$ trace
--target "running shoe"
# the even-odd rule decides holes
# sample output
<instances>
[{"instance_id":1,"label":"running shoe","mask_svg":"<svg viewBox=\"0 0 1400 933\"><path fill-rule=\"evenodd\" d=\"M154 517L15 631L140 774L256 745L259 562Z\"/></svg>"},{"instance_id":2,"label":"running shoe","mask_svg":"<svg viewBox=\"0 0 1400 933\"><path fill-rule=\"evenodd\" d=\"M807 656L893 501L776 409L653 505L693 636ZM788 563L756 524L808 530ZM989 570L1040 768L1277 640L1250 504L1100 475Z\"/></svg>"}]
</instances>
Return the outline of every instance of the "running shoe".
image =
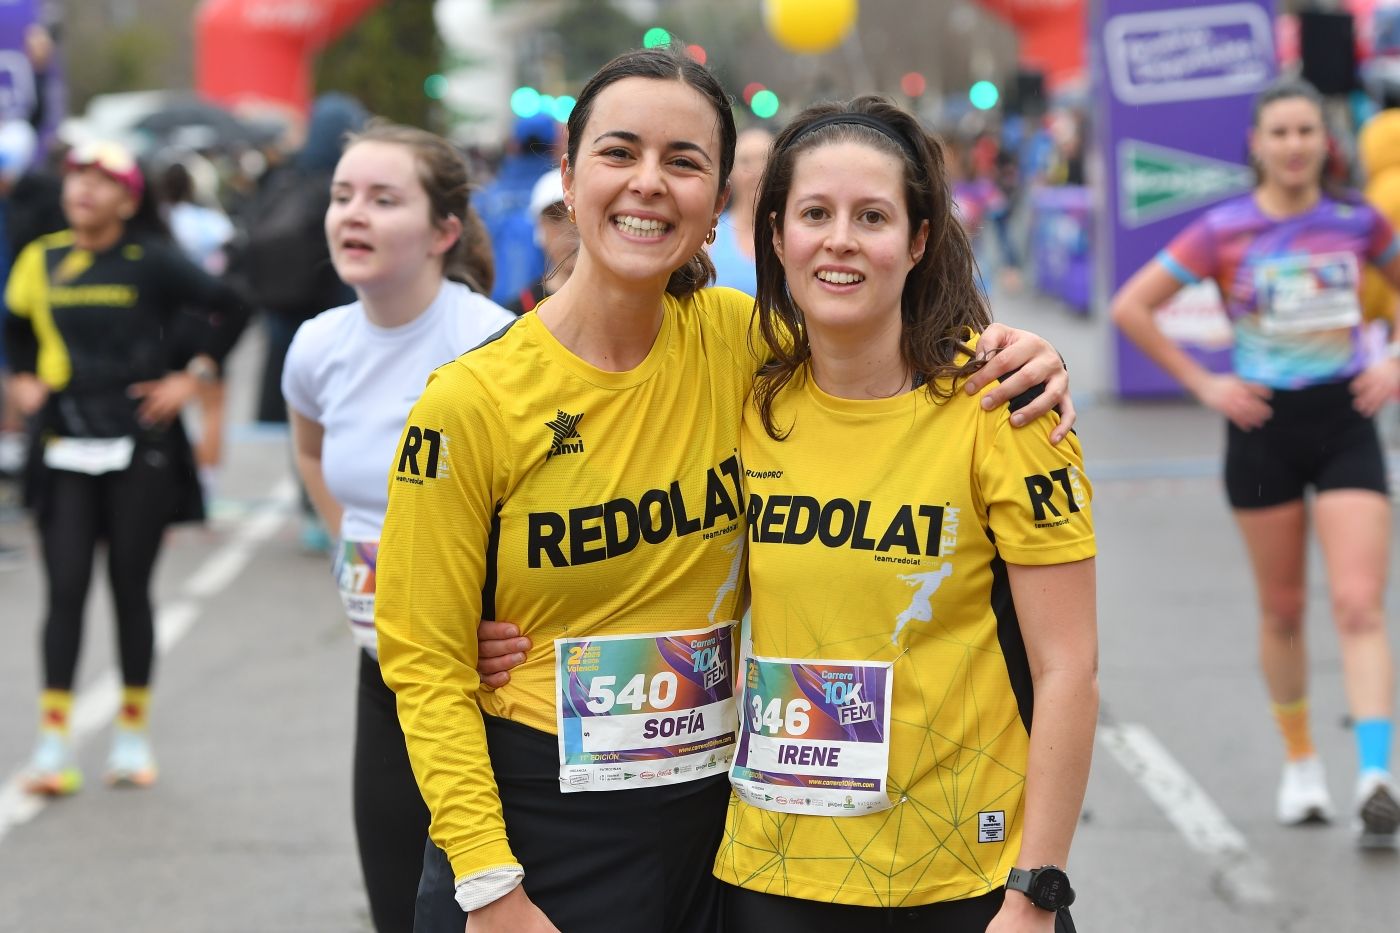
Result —
<instances>
[{"instance_id":1,"label":"running shoe","mask_svg":"<svg viewBox=\"0 0 1400 933\"><path fill-rule=\"evenodd\" d=\"M1397 849L1397 832L1400 828L1400 794L1392 777L1388 772L1377 770L1368 770L1359 775L1356 798L1357 802L1356 823L1358 845L1364 849Z\"/></svg>"},{"instance_id":2,"label":"running shoe","mask_svg":"<svg viewBox=\"0 0 1400 933\"><path fill-rule=\"evenodd\" d=\"M332 542L326 529L319 519L313 516L307 516L303 520L300 536L300 543L302 550L310 554L325 554L330 552Z\"/></svg>"},{"instance_id":3,"label":"running shoe","mask_svg":"<svg viewBox=\"0 0 1400 933\"><path fill-rule=\"evenodd\" d=\"M105 780L111 786L148 787L156 782L157 770L148 733L144 730L117 727L114 732L113 743L108 760Z\"/></svg>"},{"instance_id":4,"label":"running shoe","mask_svg":"<svg viewBox=\"0 0 1400 933\"><path fill-rule=\"evenodd\" d=\"M1285 825L1299 825L1308 823L1327 822L1333 818L1334 809L1327 787L1325 773L1320 759L1315 756L1285 763L1278 791L1276 810L1278 821Z\"/></svg>"},{"instance_id":5,"label":"running shoe","mask_svg":"<svg viewBox=\"0 0 1400 933\"><path fill-rule=\"evenodd\" d=\"M34 753L24 775L23 786L28 793L49 796L65 796L77 793L82 787L82 775L74 760L71 745L66 735L50 730L42 730Z\"/></svg>"}]
</instances>

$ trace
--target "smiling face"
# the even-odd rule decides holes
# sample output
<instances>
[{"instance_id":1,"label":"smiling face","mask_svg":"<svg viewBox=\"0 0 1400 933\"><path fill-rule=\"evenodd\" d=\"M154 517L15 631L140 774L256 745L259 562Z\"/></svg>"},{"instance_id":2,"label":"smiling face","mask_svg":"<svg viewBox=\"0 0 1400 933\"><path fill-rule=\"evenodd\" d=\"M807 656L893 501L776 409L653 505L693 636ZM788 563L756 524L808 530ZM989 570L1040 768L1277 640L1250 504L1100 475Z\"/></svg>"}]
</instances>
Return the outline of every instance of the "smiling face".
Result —
<instances>
[{"instance_id":1,"label":"smiling face","mask_svg":"<svg viewBox=\"0 0 1400 933\"><path fill-rule=\"evenodd\" d=\"M1273 184L1289 190L1318 186L1323 165L1327 155L1327 136L1321 113L1316 104L1305 97L1284 97L1269 103L1259 112L1256 126L1251 130L1250 139L1251 151L1258 165L1265 184Z\"/></svg>"},{"instance_id":2,"label":"smiling face","mask_svg":"<svg viewBox=\"0 0 1400 933\"><path fill-rule=\"evenodd\" d=\"M901 298L907 276L922 255L928 235L926 221L911 239L902 161L893 155L858 142L832 142L798 153L793 164L792 181L780 225L775 226L772 243L784 269L788 288L814 338L823 333L867 334L885 331L900 322Z\"/></svg>"},{"instance_id":3,"label":"smiling face","mask_svg":"<svg viewBox=\"0 0 1400 933\"><path fill-rule=\"evenodd\" d=\"M565 164L566 202L574 207L580 242L578 268L633 283L664 281L696 254L725 203L720 188L720 133L714 106L700 93L681 81L631 77L613 82L597 94L582 133L574 162Z\"/></svg>"},{"instance_id":4,"label":"smiling face","mask_svg":"<svg viewBox=\"0 0 1400 933\"><path fill-rule=\"evenodd\" d=\"M357 289L375 289L414 280L430 265L435 272L441 269L442 257L456 239L456 230L432 223L429 199L420 180L414 153L404 145L367 141L353 144L342 156L333 177L331 203L325 218L325 230L335 270L345 283Z\"/></svg>"}]
</instances>

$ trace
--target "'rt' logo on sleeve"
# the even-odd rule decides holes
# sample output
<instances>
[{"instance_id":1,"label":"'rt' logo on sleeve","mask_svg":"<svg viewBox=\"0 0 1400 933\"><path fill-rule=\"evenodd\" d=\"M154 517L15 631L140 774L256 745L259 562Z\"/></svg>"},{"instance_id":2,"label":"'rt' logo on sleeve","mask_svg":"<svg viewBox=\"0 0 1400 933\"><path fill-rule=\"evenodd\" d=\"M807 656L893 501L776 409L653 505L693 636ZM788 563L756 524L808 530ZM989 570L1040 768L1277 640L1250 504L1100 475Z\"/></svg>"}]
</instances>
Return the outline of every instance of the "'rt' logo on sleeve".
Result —
<instances>
[{"instance_id":1,"label":"'rt' logo on sleeve","mask_svg":"<svg viewBox=\"0 0 1400 933\"><path fill-rule=\"evenodd\" d=\"M1035 522L1047 522L1047 513L1059 520L1063 514L1061 507L1068 513L1080 512L1086 498L1079 471L1071 465L1063 468L1050 471L1049 475L1033 474L1024 478ZM1068 524L1068 518L1052 523L1056 525ZM1056 500L1060 500L1061 506L1056 505Z\"/></svg>"},{"instance_id":2,"label":"'rt' logo on sleeve","mask_svg":"<svg viewBox=\"0 0 1400 933\"><path fill-rule=\"evenodd\" d=\"M397 480L421 485L422 480L412 477L422 477L432 479L448 476L447 436L440 431L420 428L411 424L407 429L397 466Z\"/></svg>"}]
</instances>

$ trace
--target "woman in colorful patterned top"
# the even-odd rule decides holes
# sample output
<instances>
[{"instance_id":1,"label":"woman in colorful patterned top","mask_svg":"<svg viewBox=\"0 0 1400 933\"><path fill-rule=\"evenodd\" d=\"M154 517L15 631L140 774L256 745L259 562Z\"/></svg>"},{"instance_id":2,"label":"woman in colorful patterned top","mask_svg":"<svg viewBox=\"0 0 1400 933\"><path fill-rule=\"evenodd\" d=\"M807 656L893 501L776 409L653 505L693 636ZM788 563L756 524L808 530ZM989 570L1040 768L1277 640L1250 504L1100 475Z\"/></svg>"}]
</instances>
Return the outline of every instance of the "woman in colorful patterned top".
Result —
<instances>
[{"instance_id":1,"label":"woman in colorful patterned top","mask_svg":"<svg viewBox=\"0 0 1400 933\"><path fill-rule=\"evenodd\" d=\"M1255 106L1249 146L1259 179L1254 193L1218 205L1196 220L1126 284L1114 299L1113 318L1128 337L1202 403L1227 417L1225 488L1250 556L1259 598L1261 665L1287 754L1276 803L1277 817L1284 825L1331 818L1333 807L1308 724L1307 667L1303 633L1307 528L1306 489L1316 492L1311 517L1322 547L1359 757L1355 815L1360 845L1393 846L1400 821L1400 798L1389 770L1394 675L1383 610L1391 524L1385 464L1373 417L1400 389L1400 342L1380 349L1367 341L1359 298L1362 266L1370 262L1394 285L1400 286L1400 247L1388 223L1370 205L1325 193L1320 180L1328 149L1320 95L1303 82L1284 82L1261 94ZM1218 284L1234 327L1233 373L1213 374L1168 339L1153 321L1153 312L1185 286L1209 278Z\"/></svg>"}]
</instances>

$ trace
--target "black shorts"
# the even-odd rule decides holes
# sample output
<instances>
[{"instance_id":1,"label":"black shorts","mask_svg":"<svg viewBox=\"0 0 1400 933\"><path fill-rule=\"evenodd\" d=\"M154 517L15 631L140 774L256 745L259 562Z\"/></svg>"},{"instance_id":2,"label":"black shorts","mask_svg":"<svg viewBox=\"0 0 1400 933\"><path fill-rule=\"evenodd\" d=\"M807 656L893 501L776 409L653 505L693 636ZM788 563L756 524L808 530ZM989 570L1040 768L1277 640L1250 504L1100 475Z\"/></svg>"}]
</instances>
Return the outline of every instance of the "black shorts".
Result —
<instances>
[{"instance_id":1,"label":"black shorts","mask_svg":"<svg viewBox=\"0 0 1400 933\"><path fill-rule=\"evenodd\" d=\"M1385 460L1374 420L1355 410L1349 384L1341 381L1294 390L1275 390L1270 403L1274 414L1262 427L1246 432L1227 421L1227 448L1225 464L1225 484L1230 505L1236 509L1263 508L1300 500L1309 486L1319 492L1338 489L1362 489L1388 494Z\"/></svg>"},{"instance_id":2,"label":"black shorts","mask_svg":"<svg viewBox=\"0 0 1400 933\"><path fill-rule=\"evenodd\" d=\"M1003 888L974 898L911 907L885 908L826 903L761 893L725 884L723 893L725 922L724 933L803 933L826 930L870 931L905 931L909 933L983 933L1002 906L1005 895ZM1056 913L1055 933L1076 933L1067 908Z\"/></svg>"},{"instance_id":3,"label":"black shorts","mask_svg":"<svg viewBox=\"0 0 1400 933\"><path fill-rule=\"evenodd\" d=\"M730 792L726 773L682 784L613 792L560 793L557 737L504 719L485 716L486 734L511 848L525 870L524 889L532 901L565 933L713 933L720 929L719 883L713 876L713 862L722 837ZM461 933L463 914L454 908L452 872L440 850L428 844L415 933Z\"/></svg>"}]
</instances>

